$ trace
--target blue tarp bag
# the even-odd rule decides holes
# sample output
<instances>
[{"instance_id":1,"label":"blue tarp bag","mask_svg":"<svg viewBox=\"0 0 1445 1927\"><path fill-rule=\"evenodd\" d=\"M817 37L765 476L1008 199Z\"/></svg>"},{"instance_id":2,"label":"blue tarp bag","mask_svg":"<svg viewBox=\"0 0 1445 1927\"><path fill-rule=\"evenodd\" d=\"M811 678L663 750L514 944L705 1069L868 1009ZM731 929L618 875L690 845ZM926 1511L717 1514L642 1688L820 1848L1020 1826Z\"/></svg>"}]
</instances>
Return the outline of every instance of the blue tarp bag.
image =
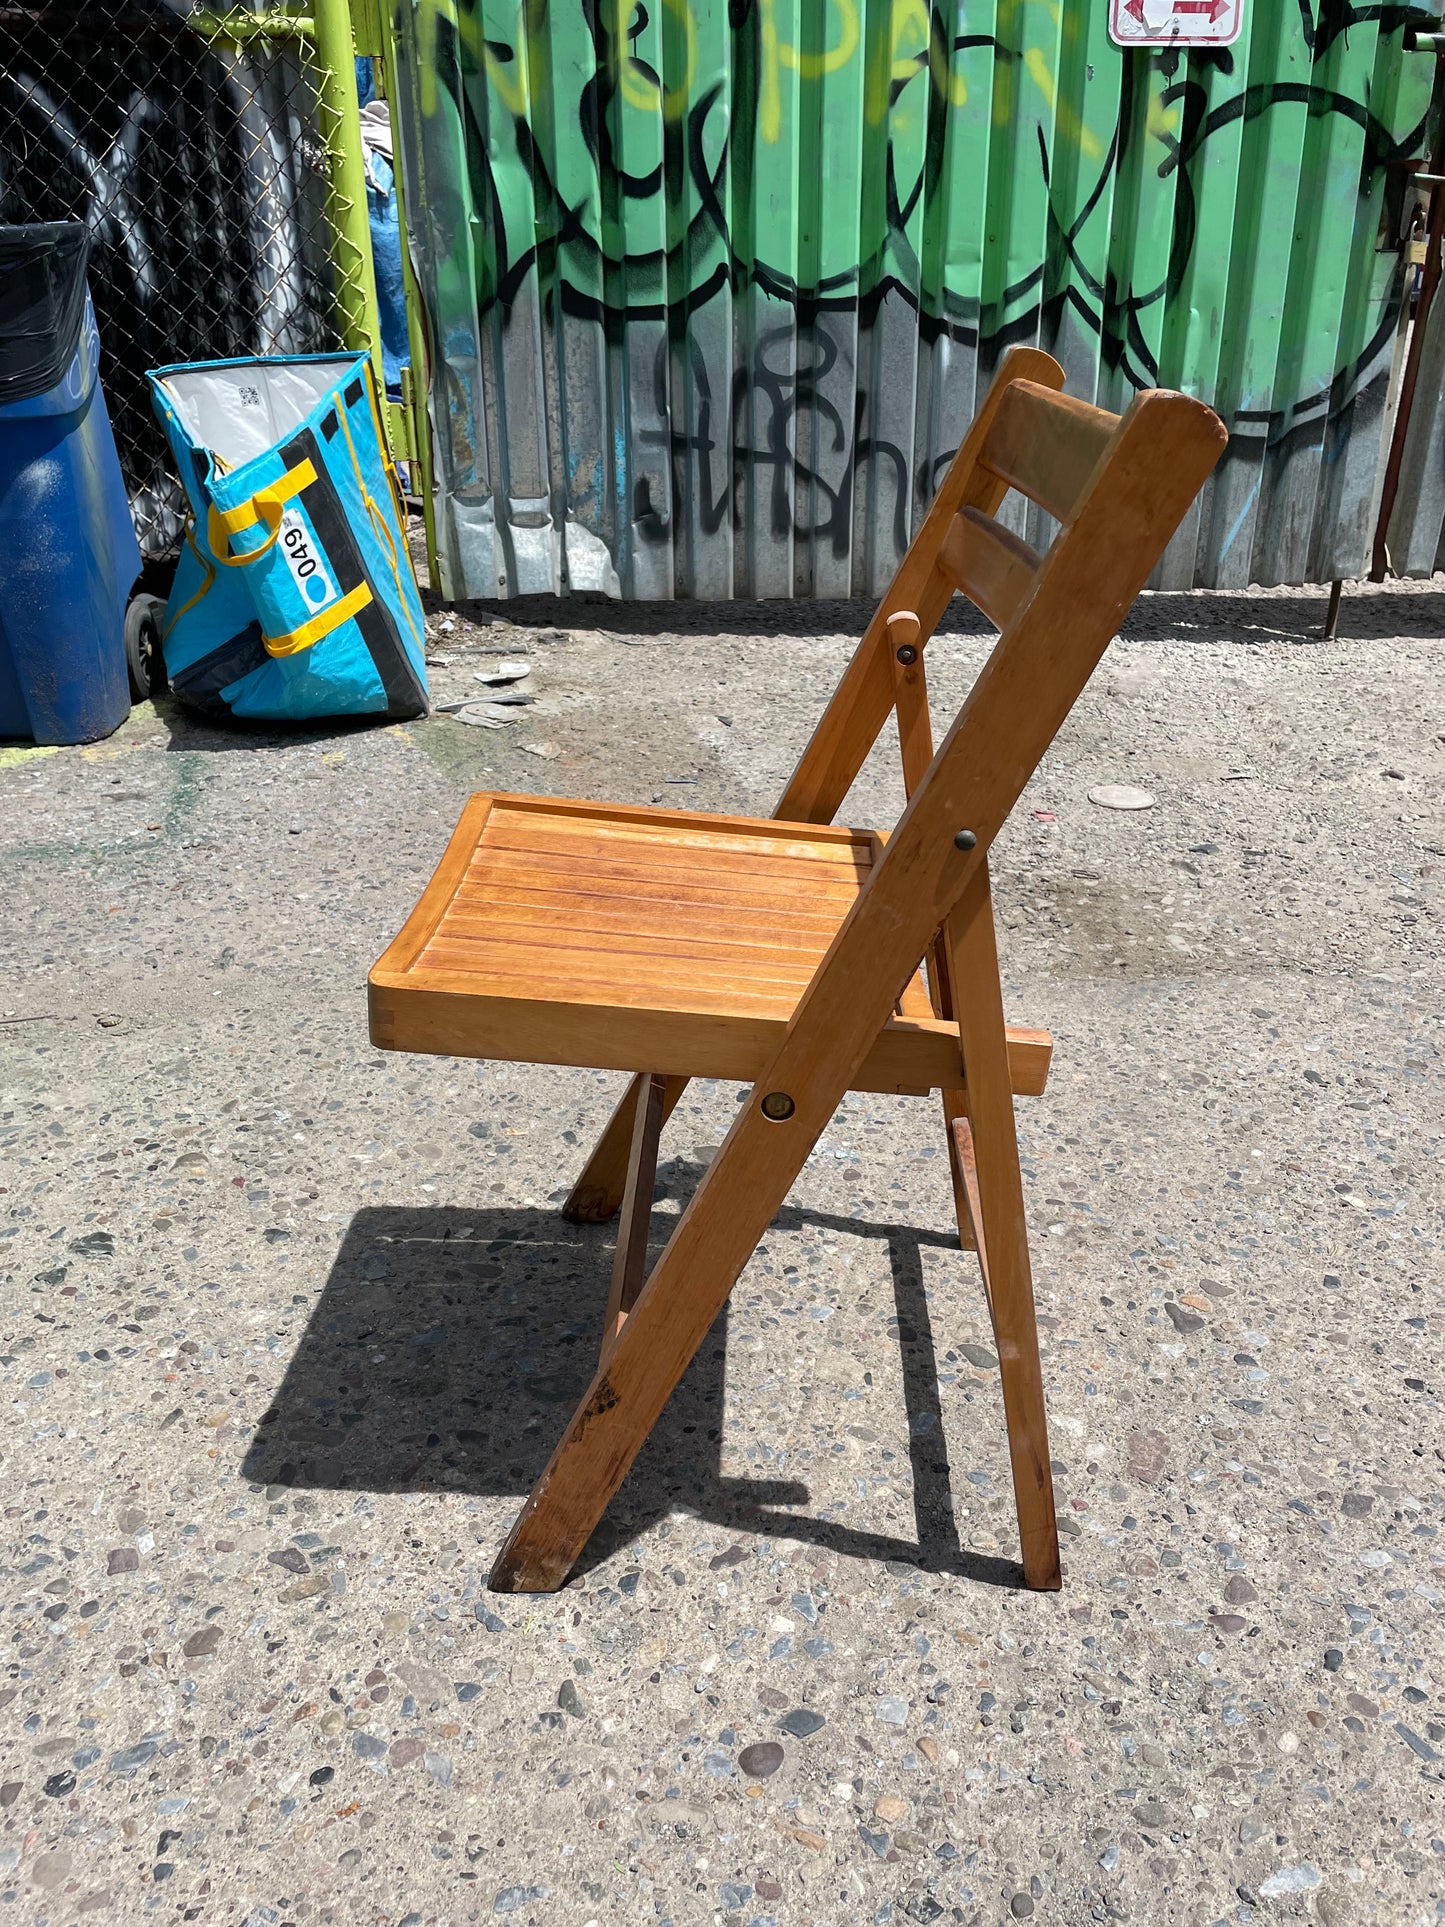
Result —
<instances>
[{"instance_id":1,"label":"blue tarp bag","mask_svg":"<svg viewBox=\"0 0 1445 1927\"><path fill-rule=\"evenodd\" d=\"M333 716L377 714L403 720L427 713L423 615L405 536L399 488L382 433L375 382L367 355L251 359L170 366L150 373L155 408L169 434L192 516L168 605L163 655L172 688L181 702L211 715L294 721Z\"/></svg>"}]
</instances>

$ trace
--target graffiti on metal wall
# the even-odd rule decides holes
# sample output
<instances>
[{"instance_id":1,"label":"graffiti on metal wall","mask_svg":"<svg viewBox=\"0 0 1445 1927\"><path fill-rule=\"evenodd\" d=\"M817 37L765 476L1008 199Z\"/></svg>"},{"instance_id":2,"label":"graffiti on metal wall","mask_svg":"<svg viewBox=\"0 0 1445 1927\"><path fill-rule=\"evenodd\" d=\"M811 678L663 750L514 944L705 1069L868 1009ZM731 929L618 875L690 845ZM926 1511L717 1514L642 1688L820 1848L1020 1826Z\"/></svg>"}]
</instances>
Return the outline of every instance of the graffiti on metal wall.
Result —
<instances>
[{"instance_id":1,"label":"graffiti on metal wall","mask_svg":"<svg viewBox=\"0 0 1445 1927\"><path fill-rule=\"evenodd\" d=\"M567 517L594 528L614 555L683 542L694 556L725 531L855 558L847 586L873 587L903 546L1001 348L1028 339L1058 351L1075 385L1116 407L1136 388L1163 382L1201 393L1277 465L1291 435L1317 449L1347 433L1362 394L1375 421L1399 310L1397 241L1405 159L1421 148L1430 64L1400 59L1400 34L1422 9L1258 0L1235 47L1125 54L1106 40L1102 5L962 4L947 11L918 0L508 0L418 0L411 26L421 138L438 115L452 126L455 206L477 216L460 254L437 232L439 332L455 349L452 458L516 501L565 492ZM502 408L530 345L537 404L554 428L523 487L508 473L524 434ZM455 407L456 370L474 353L484 394ZM887 534L875 562L859 557L864 501ZM580 327L604 343L604 373L576 370ZM938 391L944 377L968 393L962 412ZM435 143L427 197L439 186Z\"/></svg>"}]
</instances>

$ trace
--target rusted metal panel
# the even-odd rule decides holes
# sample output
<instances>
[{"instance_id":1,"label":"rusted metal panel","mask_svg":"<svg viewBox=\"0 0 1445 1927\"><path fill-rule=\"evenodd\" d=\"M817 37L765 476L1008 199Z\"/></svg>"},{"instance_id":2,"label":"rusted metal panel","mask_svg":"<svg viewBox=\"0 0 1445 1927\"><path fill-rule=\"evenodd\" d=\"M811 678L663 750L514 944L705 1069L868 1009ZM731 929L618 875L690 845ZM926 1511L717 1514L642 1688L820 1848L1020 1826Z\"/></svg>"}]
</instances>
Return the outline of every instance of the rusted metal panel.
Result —
<instances>
[{"instance_id":1,"label":"rusted metal panel","mask_svg":"<svg viewBox=\"0 0 1445 1927\"><path fill-rule=\"evenodd\" d=\"M1429 14L1254 0L1236 44L1199 53L1122 51L1108 40L1106 0L961 0L948 10L909 0L398 0L395 28L413 246L428 316L442 586L454 596L596 589L638 598L877 594L886 583L1006 344L1031 340L1060 356L1074 391L1117 409L1142 385L1177 386L1211 401L1231 427L1230 451L1161 565L1165 586L1299 582L1360 573L1365 563L1404 274L1399 249L1401 161L1421 151L1433 62L1402 51L1403 23Z\"/></svg>"}]
</instances>

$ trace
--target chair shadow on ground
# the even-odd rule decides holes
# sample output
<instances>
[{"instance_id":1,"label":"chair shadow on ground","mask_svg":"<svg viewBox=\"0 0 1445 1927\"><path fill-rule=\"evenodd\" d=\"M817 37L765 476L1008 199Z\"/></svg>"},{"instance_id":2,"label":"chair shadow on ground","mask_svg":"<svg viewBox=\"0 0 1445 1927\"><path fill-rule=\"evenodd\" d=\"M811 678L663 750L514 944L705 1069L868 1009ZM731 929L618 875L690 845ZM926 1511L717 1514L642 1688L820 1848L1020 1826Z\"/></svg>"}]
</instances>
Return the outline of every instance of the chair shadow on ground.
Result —
<instances>
[{"instance_id":1,"label":"chair shadow on ground","mask_svg":"<svg viewBox=\"0 0 1445 1927\"><path fill-rule=\"evenodd\" d=\"M358 1210L274 1400L246 1453L244 1476L267 1485L303 1489L381 1492L429 1490L524 1498L542 1469L595 1369L616 1229L570 1225L556 1209L434 1207ZM725 1477L720 1463L728 1312L725 1306L590 1543L577 1570L593 1569L680 1507L728 1531L796 1540L851 1557L894 1561L1010 1588L1022 1582L1014 1560L966 1551L958 1539L921 1253L926 1245L957 1251L956 1237L785 1206L773 1223L776 1231L808 1226L887 1242L898 1323L917 1534L916 1542L808 1514L810 1490L800 1481ZM700 1170L679 1161L659 1169L659 1197L691 1190ZM675 1221L655 1213L653 1259Z\"/></svg>"}]
</instances>

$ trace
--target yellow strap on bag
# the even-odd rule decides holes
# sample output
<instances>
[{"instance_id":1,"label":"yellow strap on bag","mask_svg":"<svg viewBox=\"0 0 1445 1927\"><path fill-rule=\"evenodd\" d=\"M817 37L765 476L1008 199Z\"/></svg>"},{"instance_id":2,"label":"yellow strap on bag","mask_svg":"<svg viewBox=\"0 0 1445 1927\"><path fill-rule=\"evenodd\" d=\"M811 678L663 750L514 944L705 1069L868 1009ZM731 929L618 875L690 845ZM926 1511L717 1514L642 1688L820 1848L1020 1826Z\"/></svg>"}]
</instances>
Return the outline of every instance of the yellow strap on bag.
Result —
<instances>
[{"instance_id":1,"label":"yellow strap on bag","mask_svg":"<svg viewBox=\"0 0 1445 1927\"><path fill-rule=\"evenodd\" d=\"M251 563L267 553L279 537L284 508L281 502L263 491L259 491L244 506L243 511L218 511L213 505L208 512L207 540L213 555L222 566L237 567ZM239 554L232 554L230 550L231 529L227 526L227 517L244 511L246 518L243 526L251 526L260 520L268 530L267 539L255 548Z\"/></svg>"},{"instance_id":2,"label":"yellow strap on bag","mask_svg":"<svg viewBox=\"0 0 1445 1927\"><path fill-rule=\"evenodd\" d=\"M265 650L273 657L283 657L295 654L312 646L372 602L373 596L370 586L363 581L321 613L288 634L276 637L263 636Z\"/></svg>"},{"instance_id":3,"label":"yellow strap on bag","mask_svg":"<svg viewBox=\"0 0 1445 1927\"><path fill-rule=\"evenodd\" d=\"M220 510L212 506L208 513L208 542L218 562L229 567L245 566L266 554L278 539L286 503L318 479L313 464L307 459L287 471L276 481L258 490L247 500L228 510ZM238 554L231 553L230 538L260 522L268 531L265 541L253 548Z\"/></svg>"}]
</instances>

